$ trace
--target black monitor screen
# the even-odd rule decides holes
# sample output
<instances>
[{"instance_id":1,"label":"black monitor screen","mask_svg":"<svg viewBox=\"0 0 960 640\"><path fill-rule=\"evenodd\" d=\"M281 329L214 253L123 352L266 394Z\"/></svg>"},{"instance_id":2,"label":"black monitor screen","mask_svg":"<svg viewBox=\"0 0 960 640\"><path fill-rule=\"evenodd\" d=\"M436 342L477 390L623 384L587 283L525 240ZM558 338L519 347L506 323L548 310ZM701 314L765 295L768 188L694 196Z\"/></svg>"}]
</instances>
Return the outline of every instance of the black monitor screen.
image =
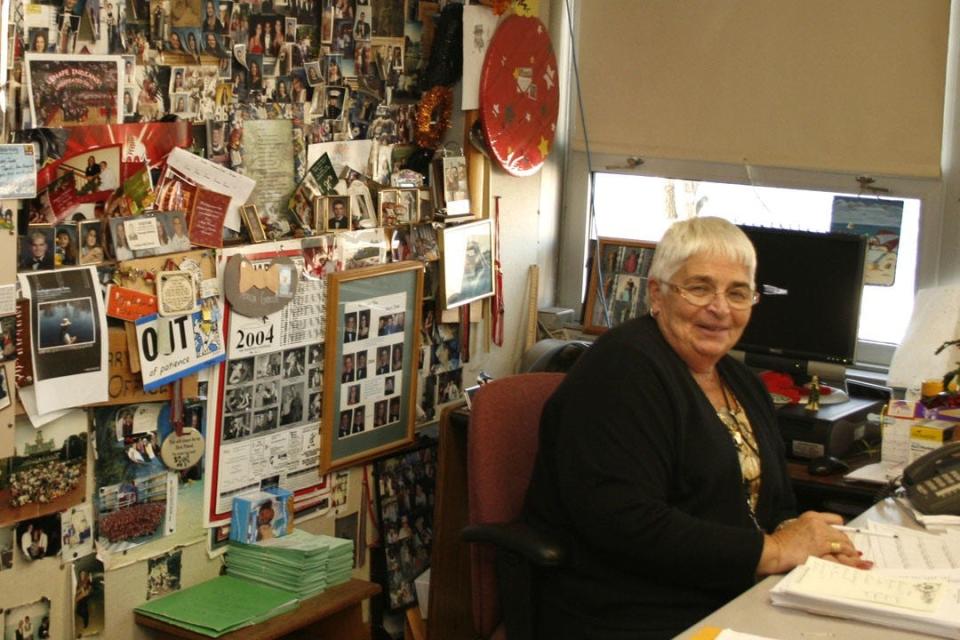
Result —
<instances>
[{"instance_id":1,"label":"black monitor screen","mask_svg":"<svg viewBox=\"0 0 960 640\"><path fill-rule=\"evenodd\" d=\"M842 364L852 364L856 346L862 293L865 252L864 237L850 234L809 232L743 226L743 230L754 244L757 255L756 284L761 296L737 348L746 352Z\"/></svg>"}]
</instances>

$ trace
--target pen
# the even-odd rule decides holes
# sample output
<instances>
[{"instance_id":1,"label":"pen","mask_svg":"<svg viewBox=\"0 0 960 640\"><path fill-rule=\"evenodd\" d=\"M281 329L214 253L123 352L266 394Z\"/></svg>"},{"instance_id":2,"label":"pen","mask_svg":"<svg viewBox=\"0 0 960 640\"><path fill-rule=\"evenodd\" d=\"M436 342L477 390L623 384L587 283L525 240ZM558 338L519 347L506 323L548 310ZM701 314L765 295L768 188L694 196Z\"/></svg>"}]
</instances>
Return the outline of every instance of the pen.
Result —
<instances>
[{"instance_id":1,"label":"pen","mask_svg":"<svg viewBox=\"0 0 960 640\"><path fill-rule=\"evenodd\" d=\"M897 534L885 532L879 532L841 525L831 525L836 529L840 531L865 535L890 538L898 538Z\"/></svg>"}]
</instances>

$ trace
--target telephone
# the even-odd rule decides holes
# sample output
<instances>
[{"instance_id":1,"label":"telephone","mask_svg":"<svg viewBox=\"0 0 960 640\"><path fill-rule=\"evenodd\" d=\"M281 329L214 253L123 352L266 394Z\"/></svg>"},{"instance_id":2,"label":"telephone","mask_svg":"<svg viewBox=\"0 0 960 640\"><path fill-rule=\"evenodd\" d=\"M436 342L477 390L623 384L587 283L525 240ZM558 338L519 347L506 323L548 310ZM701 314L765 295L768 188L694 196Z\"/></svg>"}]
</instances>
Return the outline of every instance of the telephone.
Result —
<instances>
[{"instance_id":1,"label":"telephone","mask_svg":"<svg viewBox=\"0 0 960 640\"><path fill-rule=\"evenodd\" d=\"M927 453L910 464L903 472L902 483L913 506L923 514L947 514L960 515L960 442L951 442Z\"/></svg>"}]
</instances>

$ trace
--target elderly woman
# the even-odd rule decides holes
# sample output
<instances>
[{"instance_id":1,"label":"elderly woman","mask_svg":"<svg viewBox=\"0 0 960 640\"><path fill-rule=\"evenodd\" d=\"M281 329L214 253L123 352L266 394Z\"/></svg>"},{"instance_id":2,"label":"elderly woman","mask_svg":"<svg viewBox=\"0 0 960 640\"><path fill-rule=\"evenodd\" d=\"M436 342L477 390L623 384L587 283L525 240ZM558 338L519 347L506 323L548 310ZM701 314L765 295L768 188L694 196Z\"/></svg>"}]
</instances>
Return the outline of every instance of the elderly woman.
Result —
<instances>
[{"instance_id":1,"label":"elderly woman","mask_svg":"<svg viewBox=\"0 0 960 640\"><path fill-rule=\"evenodd\" d=\"M812 555L866 568L847 536L830 525L843 522L838 515L810 512L793 519L795 504L771 401L757 377L727 354L741 336L758 296L754 288L755 252L747 237L733 224L717 218L701 218L675 223L659 243L650 270L646 294L650 315L630 321L604 334L578 361L544 409L540 427L540 446L527 496L527 519L565 542L570 555L567 564L543 582L541 637L607 639L670 638L751 586L758 577L788 571Z\"/></svg>"}]
</instances>

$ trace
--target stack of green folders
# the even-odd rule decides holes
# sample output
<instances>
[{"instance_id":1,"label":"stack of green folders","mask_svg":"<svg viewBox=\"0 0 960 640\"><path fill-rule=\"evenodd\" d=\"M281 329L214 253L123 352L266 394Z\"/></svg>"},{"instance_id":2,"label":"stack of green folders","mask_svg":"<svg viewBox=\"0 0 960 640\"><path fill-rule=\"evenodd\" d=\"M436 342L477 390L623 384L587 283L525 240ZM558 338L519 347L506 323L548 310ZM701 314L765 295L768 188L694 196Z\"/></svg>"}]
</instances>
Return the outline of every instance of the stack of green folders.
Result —
<instances>
[{"instance_id":1,"label":"stack of green folders","mask_svg":"<svg viewBox=\"0 0 960 640\"><path fill-rule=\"evenodd\" d=\"M300 529L295 529L289 535L275 538L254 544L247 544L231 541L226 556L226 566L228 575L291 591L302 599L324 591L328 587L348 581L351 576L353 561L353 542L349 540L312 534Z\"/></svg>"},{"instance_id":2,"label":"stack of green folders","mask_svg":"<svg viewBox=\"0 0 960 640\"><path fill-rule=\"evenodd\" d=\"M277 589L228 576L219 577L147 602L135 609L138 613L211 637L217 637L246 626L253 625L296 608L299 603L296 595L286 590Z\"/></svg>"}]
</instances>

